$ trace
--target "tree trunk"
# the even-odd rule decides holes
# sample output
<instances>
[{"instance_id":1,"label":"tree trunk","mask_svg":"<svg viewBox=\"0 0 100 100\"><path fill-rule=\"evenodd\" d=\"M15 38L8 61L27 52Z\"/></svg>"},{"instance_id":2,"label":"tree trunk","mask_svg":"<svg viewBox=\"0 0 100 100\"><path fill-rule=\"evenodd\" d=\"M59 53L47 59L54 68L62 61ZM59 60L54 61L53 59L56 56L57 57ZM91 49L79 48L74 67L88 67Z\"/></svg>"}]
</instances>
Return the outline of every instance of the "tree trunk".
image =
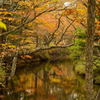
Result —
<instances>
[{"instance_id":1,"label":"tree trunk","mask_svg":"<svg viewBox=\"0 0 100 100\"><path fill-rule=\"evenodd\" d=\"M87 37L86 52L86 93L87 91L86 96L86 100L94 100L93 85L93 49L94 45L92 44L94 44L94 40L95 28L95 4L96 6L95 2L97 1L93 0L88 0L88 11L87 26Z\"/></svg>"},{"instance_id":2,"label":"tree trunk","mask_svg":"<svg viewBox=\"0 0 100 100\"><path fill-rule=\"evenodd\" d=\"M8 80L12 80L11 79L15 74L17 61L17 57L16 55L13 59L12 64L11 72L9 77Z\"/></svg>"}]
</instances>

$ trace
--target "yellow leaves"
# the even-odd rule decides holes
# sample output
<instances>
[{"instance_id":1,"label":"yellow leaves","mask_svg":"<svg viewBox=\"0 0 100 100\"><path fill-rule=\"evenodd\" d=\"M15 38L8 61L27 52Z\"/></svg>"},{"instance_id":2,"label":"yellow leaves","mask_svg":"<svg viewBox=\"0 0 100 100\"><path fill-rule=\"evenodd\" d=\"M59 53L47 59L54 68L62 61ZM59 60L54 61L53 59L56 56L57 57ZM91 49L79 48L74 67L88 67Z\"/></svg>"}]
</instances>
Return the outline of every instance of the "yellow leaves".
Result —
<instances>
[{"instance_id":1,"label":"yellow leaves","mask_svg":"<svg viewBox=\"0 0 100 100\"><path fill-rule=\"evenodd\" d=\"M37 7L37 12L44 11L46 8L47 10L47 5L44 5L42 6L38 8Z\"/></svg>"},{"instance_id":2,"label":"yellow leaves","mask_svg":"<svg viewBox=\"0 0 100 100\"><path fill-rule=\"evenodd\" d=\"M4 44L0 44L0 45L4 51L0 53L0 55L5 56L10 53L12 53L16 51L16 46L10 43L6 43Z\"/></svg>"},{"instance_id":3,"label":"yellow leaves","mask_svg":"<svg viewBox=\"0 0 100 100\"><path fill-rule=\"evenodd\" d=\"M76 79L75 76L67 76L65 79L65 81L72 81Z\"/></svg>"},{"instance_id":4,"label":"yellow leaves","mask_svg":"<svg viewBox=\"0 0 100 100\"><path fill-rule=\"evenodd\" d=\"M33 23L31 21L29 24L28 22L28 27L32 27L33 25Z\"/></svg>"},{"instance_id":5,"label":"yellow leaves","mask_svg":"<svg viewBox=\"0 0 100 100\"><path fill-rule=\"evenodd\" d=\"M87 13L85 8L83 9L77 9L77 13L80 15L86 15L86 13Z\"/></svg>"},{"instance_id":6,"label":"yellow leaves","mask_svg":"<svg viewBox=\"0 0 100 100\"><path fill-rule=\"evenodd\" d=\"M6 15L9 14L13 14L10 12L4 11L6 12L0 12L0 14Z\"/></svg>"},{"instance_id":7,"label":"yellow leaves","mask_svg":"<svg viewBox=\"0 0 100 100\"><path fill-rule=\"evenodd\" d=\"M0 28L6 30L7 30L6 24L1 21L0 22Z\"/></svg>"},{"instance_id":8,"label":"yellow leaves","mask_svg":"<svg viewBox=\"0 0 100 100\"><path fill-rule=\"evenodd\" d=\"M0 17L1 20L6 20L11 21L16 19L11 17L13 15L11 14L16 14L16 12L6 11L8 10L0 8L1 12L0 13L1 16Z\"/></svg>"},{"instance_id":9,"label":"yellow leaves","mask_svg":"<svg viewBox=\"0 0 100 100\"><path fill-rule=\"evenodd\" d=\"M14 45L9 45L9 48L16 48L16 46Z\"/></svg>"},{"instance_id":10,"label":"yellow leaves","mask_svg":"<svg viewBox=\"0 0 100 100\"><path fill-rule=\"evenodd\" d=\"M9 43L4 43L6 44L2 44L2 48L3 47L9 48L7 47L11 48L15 48L16 46Z\"/></svg>"},{"instance_id":11,"label":"yellow leaves","mask_svg":"<svg viewBox=\"0 0 100 100\"><path fill-rule=\"evenodd\" d=\"M0 7L0 11L3 11L7 9L1 8Z\"/></svg>"},{"instance_id":12,"label":"yellow leaves","mask_svg":"<svg viewBox=\"0 0 100 100\"><path fill-rule=\"evenodd\" d=\"M25 7L26 5L26 7L33 8L33 2L29 1L21 1L19 2L18 3L18 4Z\"/></svg>"},{"instance_id":13,"label":"yellow leaves","mask_svg":"<svg viewBox=\"0 0 100 100\"><path fill-rule=\"evenodd\" d=\"M51 82L56 83L60 83L62 81L60 79L56 78L51 78Z\"/></svg>"},{"instance_id":14,"label":"yellow leaves","mask_svg":"<svg viewBox=\"0 0 100 100\"><path fill-rule=\"evenodd\" d=\"M8 37L9 39L14 40L15 40L20 38L20 35L13 34L15 35L9 34Z\"/></svg>"},{"instance_id":15,"label":"yellow leaves","mask_svg":"<svg viewBox=\"0 0 100 100\"><path fill-rule=\"evenodd\" d=\"M0 17L0 19L5 20L11 21L15 20L15 18L9 17Z\"/></svg>"}]
</instances>

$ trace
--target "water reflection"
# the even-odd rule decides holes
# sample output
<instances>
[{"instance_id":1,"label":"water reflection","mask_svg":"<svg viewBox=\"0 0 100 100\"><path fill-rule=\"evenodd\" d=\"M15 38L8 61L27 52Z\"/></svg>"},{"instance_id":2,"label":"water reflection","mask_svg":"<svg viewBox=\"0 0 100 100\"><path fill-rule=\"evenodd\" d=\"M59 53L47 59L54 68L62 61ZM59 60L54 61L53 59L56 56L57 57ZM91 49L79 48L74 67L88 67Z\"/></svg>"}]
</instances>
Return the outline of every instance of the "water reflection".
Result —
<instances>
[{"instance_id":1,"label":"water reflection","mask_svg":"<svg viewBox=\"0 0 100 100\"><path fill-rule=\"evenodd\" d=\"M5 100L84 100L82 99L84 95L80 94L80 91L77 89L79 88L77 82L75 74L73 70L73 67L72 62L68 61L70 62L56 63L46 63L35 65L31 65L27 67L20 69L22 68L17 69L17 71L15 77L10 81L8 85L9 89L8 93L7 94L4 99Z\"/></svg>"}]
</instances>

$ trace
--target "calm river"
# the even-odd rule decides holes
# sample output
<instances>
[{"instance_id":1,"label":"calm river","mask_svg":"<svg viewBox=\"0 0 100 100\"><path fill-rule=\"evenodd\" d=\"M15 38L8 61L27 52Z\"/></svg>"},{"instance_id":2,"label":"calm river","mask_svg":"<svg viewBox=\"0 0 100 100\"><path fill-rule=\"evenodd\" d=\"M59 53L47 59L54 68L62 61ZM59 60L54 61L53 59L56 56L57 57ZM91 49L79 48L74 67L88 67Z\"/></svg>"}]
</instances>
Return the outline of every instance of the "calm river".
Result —
<instances>
[{"instance_id":1,"label":"calm river","mask_svg":"<svg viewBox=\"0 0 100 100\"><path fill-rule=\"evenodd\" d=\"M13 79L9 82L7 92L2 100L85 100L84 95L85 88L84 81L84 76L79 76L74 72L73 65L71 61L66 61L68 62L51 63L49 62L37 64L26 66L23 68L18 68L16 72L16 74Z\"/></svg>"}]
</instances>

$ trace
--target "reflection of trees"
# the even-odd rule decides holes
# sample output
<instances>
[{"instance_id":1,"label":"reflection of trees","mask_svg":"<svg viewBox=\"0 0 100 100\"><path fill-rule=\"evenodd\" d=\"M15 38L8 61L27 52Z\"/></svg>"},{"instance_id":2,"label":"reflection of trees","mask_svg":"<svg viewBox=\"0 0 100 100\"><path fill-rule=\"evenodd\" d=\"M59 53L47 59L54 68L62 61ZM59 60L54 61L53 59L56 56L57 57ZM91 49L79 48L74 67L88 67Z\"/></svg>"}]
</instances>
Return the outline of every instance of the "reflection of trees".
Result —
<instances>
[{"instance_id":1,"label":"reflection of trees","mask_svg":"<svg viewBox=\"0 0 100 100\"><path fill-rule=\"evenodd\" d=\"M44 67L43 72L43 85L45 92L46 97L48 97L49 91L49 79L48 72Z\"/></svg>"},{"instance_id":2,"label":"reflection of trees","mask_svg":"<svg viewBox=\"0 0 100 100\"><path fill-rule=\"evenodd\" d=\"M34 78L34 85L35 93L34 91L35 100L36 100L37 96L37 92L38 84L38 75L37 77L38 73L39 72L36 72Z\"/></svg>"},{"instance_id":3,"label":"reflection of trees","mask_svg":"<svg viewBox=\"0 0 100 100\"><path fill-rule=\"evenodd\" d=\"M16 79L15 79L17 83L16 85L13 81L13 87L15 87L15 90L14 90L16 93L16 90L18 87L20 84L20 88L23 89L23 93L25 94L24 97L26 97L26 96L25 92L26 93L31 96L31 95L33 96L32 99L34 100L38 100L39 97L43 98L47 100L48 100L48 97L53 96L57 97L58 99L56 100L73 100L73 94L74 96L76 92L77 93L81 95L81 93L79 92L77 92L76 87L77 83L75 84L72 83L72 79L70 83L68 80L64 80L64 79L66 76L65 74L62 79L58 73L55 77L52 75L51 75L53 71L57 72L55 71L59 72L60 70L64 71L62 70L70 69L66 67L70 67L72 66L68 63L59 64L61 63L53 64L47 63L43 64L37 65L35 68L29 68L29 67L22 71L23 70L18 70L17 77ZM51 81L51 78L58 79L62 81L60 83L56 83ZM22 82L21 84L20 78L24 80ZM74 74L70 74L70 72L69 71L69 74L72 75ZM72 91L75 90L74 92ZM71 71L71 69L69 70ZM70 77L69 75L68 77ZM18 86L17 85L18 83Z\"/></svg>"}]
</instances>

